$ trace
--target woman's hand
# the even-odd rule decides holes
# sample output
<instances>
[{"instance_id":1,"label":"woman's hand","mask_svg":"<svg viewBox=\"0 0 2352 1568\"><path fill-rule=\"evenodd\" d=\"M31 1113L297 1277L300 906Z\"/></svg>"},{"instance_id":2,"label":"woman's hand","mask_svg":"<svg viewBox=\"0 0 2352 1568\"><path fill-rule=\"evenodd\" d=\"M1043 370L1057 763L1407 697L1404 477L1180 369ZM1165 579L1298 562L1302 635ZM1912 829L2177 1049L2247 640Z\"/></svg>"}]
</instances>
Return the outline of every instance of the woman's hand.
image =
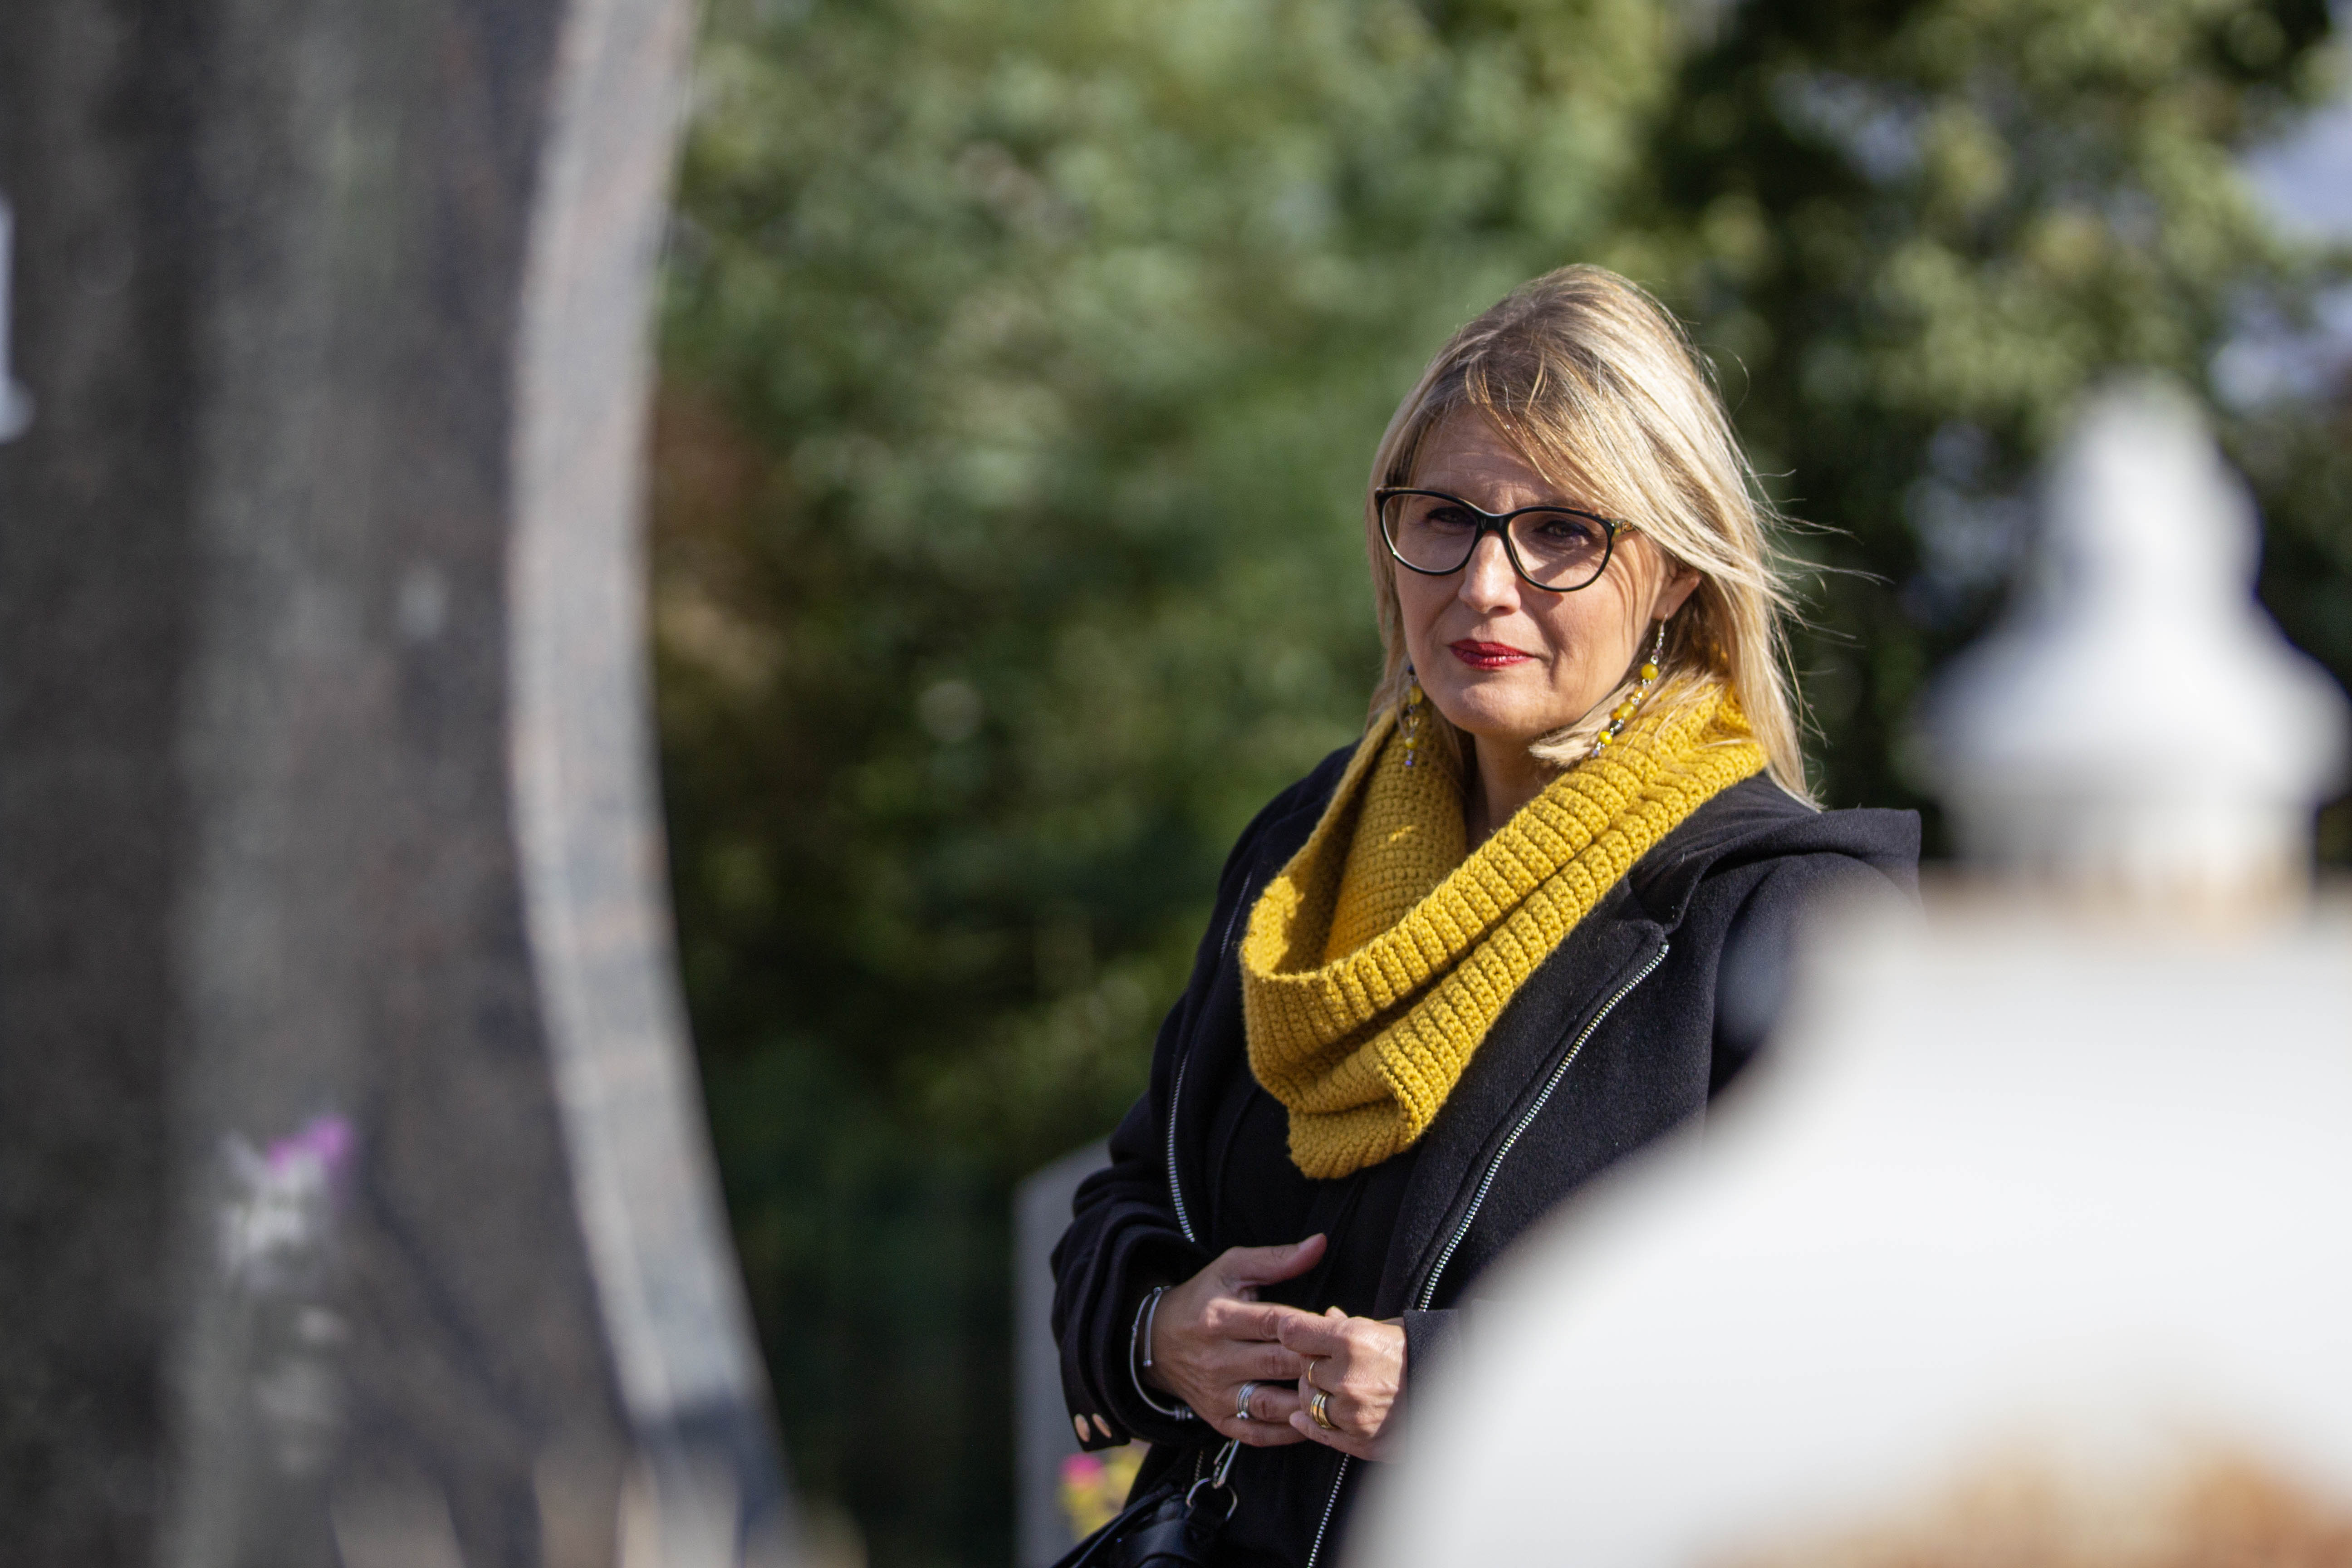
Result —
<instances>
[{"instance_id":1,"label":"woman's hand","mask_svg":"<svg viewBox=\"0 0 2352 1568\"><path fill-rule=\"evenodd\" d=\"M1319 1319L1302 1312L1289 1314L1277 1326L1282 1346L1307 1360L1288 1421L1299 1435L1368 1461L1389 1458L1396 1444L1388 1429L1402 1386L1407 1342L1400 1321L1349 1318L1332 1307ZM1318 1390L1328 1396L1324 1409L1334 1428L1328 1430L1315 1422L1308 1403Z\"/></svg>"},{"instance_id":2,"label":"woman's hand","mask_svg":"<svg viewBox=\"0 0 2352 1568\"><path fill-rule=\"evenodd\" d=\"M1141 1374L1153 1385L1180 1397L1220 1434L1252 1446L1282 1446L1301 1440L1290 1419L1300 1408L1295 1386L1307 1363L1279 1342L1286 1321L1318 1321L1311 1313L1255 1300L1256 1288L1302 1275L1320 1259L1327 1243L1319 1234L1286 1247L1230 1248L1191 1279L1165 1291L1151 1326L1151 1368ZM1248 1420L1239 1418L1236 1397L1244 1382L1255 1382Z\"/></svg>"}]
</instances>

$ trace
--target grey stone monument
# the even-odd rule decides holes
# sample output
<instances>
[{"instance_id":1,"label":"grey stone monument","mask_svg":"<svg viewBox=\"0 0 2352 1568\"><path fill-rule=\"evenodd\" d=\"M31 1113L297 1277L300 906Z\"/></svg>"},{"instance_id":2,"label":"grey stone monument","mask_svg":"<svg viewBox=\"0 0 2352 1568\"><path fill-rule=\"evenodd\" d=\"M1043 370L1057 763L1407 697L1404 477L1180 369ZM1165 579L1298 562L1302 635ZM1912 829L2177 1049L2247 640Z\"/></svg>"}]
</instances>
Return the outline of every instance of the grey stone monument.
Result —
<instances>
[{"instance_id":1,"label":"grey stone monument","mask_svg":"<svg viewBox=\"0 0 2352 1568\"><path fill-rule=\"evenodd\" d=\"M1059 1470L1066 1458L1079 1452L1064 1397L1057 1349L1050 1328L1054 1283L1050 1255L1071 1221L1073 1197L1084 1179L1110 1163L1106 1144L1099 1142L1076 1150L1028 1176L1016 1190L1014 1312L1016 1404L1016 1563L1019 1568L1045 1568L1076 1544L1076 1537L1059 1499Z\"/></svg>"},{"instance_id":2,"label":"grey stone monument","mask_svg":"<svg viewBox=\"0 0 2352 1568\"><path fill-rule=\"evenodd\" d=\"M787 1523L771 1425L712 1175L672 969L642 664L638 509L650 290L691 26L688 0L57 0L0 7L0 171L7 327L0 334L0 1496L11 1563L696 1568L780 1554Z\"/></svg>"}]
</instances>

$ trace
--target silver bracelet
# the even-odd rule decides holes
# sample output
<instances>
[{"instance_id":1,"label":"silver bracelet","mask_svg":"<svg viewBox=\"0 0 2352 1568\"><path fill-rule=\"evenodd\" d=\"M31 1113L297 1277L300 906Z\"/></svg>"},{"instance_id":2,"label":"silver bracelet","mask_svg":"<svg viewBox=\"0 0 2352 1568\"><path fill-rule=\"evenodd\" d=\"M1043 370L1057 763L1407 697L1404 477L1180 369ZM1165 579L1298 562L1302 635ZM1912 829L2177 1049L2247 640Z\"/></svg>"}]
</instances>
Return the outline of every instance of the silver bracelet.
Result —
<instances>
[{"instance_id":1,"label":"silver bracelet","mask_svg":"<svg viewBox=\"0 0 2352 1568\"><path fill-rule=\"evenodd\" d=\"M1161 1405L1144 1384L1141 1373L1151 1367L1150 1337L1158 1304L1169 1287L1164 1285L1152 1288L1139 1306L1130 1333L1130 1376L1139 1398L1151 1410L1168 1419L1180 1422L1195 1419L1195 1412L1187 1405L1181 1403L1172 1407Z\"/></svg>"}]
</instances>

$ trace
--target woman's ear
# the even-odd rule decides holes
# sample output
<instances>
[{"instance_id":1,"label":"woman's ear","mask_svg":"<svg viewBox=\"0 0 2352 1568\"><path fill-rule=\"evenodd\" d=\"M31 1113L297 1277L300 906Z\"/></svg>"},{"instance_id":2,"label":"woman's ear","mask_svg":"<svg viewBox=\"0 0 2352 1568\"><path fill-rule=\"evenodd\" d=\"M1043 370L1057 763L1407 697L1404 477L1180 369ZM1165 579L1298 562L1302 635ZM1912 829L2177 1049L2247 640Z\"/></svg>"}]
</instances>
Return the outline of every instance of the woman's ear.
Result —
<instances>
[{"instance_id":1,"label":"woman's ear","mask_svg":"<svg viewBox=\"0 0 2352 1568\"><path fill-rule=\"evenodd\" d=\"M1694 568L1670 559L1667 563L1669 574L1660 591L1652 612L1652 619L1667 620L1680 610L1702 582L1701 574Z\"/></svg>"}]
</instances>

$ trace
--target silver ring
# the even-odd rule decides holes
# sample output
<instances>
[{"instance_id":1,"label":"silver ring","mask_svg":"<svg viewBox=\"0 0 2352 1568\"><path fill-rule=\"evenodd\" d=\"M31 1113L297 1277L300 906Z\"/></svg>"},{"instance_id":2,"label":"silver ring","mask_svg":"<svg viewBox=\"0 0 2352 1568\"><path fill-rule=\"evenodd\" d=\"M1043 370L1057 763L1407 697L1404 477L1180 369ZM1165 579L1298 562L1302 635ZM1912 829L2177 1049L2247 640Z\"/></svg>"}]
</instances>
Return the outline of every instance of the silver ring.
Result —
<instances>
[{"instance_id":1,"label":"silver ring","mask_svg":"<svg viewBox=\"0 0 2352 1568\"><path fill-rule=\"evenodd\" d=\"M1235 1419L1246 1421L1254 1419L1250 1408L1250 1403L1255 1390L1261 1385L1256 1380L1244 1382L1239 1387L1237 1394Z\"/></svg>"}]
</instances>

